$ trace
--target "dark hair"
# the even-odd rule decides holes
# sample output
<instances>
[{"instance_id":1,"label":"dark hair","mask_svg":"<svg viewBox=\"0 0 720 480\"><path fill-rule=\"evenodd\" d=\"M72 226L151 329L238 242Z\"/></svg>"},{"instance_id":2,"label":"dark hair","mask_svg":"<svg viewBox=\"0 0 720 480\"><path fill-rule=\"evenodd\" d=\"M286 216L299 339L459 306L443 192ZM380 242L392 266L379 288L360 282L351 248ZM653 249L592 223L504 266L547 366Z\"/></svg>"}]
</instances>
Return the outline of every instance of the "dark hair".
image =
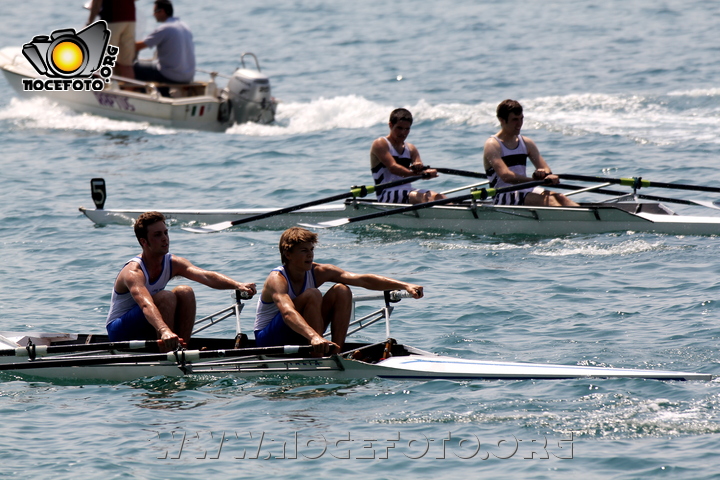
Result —
<instances>
[{"instance_id":1,"label":"dark hair","mask_svg":"<svg viewBox=\"0 0 720 480\"><path fill-rule=\"evenodd\" d=\"M138 217L134 224L134 229L135 235L139 243L141 238L147 240L147 230L149 226L155 223L160 222L165 223L166 219L162 213L154 211L143 213Z\"/></svg>"},{"instance_id":2,"label":"dark hair","mask_svg":"<svg viewBox=\"0 0 720 480\"><path fill-rule=\"evenodd\" d=\"M287 262L286 254L294 247L302 243L309 242L314 245L317 244L317 234L300 227L291 227L283 232L280 238L279 244L279 248L281 256L281 261L283 265Z\"/></svg>"},{"instance_id":3,"label":"dark hair","mask_svg":"<svg viewBox=\"0 0 720 480\"><path fill-rule=\"evenodd\" d=\"M407 121L412 125L413 119L411 112L406 109L402 108L397 108L391 112L389 121L391 125L396 125L399 121L404 120L402 121Z\"/></svg>"},{"instance_id":4,"label":"dark hair","mask_svg":"<svg viewBox=\"0 0 720 480\"><path fill-rule=\"evenodd\" d=\"M510 114L511 113L518 115L522 115L523 111L523 108L519 102L510 99L506 99L499 104L496 111L497 118L502 119L507 122Z\"/></svg>"},{"instance_id":5,"label":"dark hair","mask_svg":"<svg viewBox=\"0 0 720 480\"><path fill-rule=\"evenodd\" d=\"M173 15L173 6L170 0L155 0L155 8L164 10L168 17L172 17Z\"/></svg>"}]
</instances>

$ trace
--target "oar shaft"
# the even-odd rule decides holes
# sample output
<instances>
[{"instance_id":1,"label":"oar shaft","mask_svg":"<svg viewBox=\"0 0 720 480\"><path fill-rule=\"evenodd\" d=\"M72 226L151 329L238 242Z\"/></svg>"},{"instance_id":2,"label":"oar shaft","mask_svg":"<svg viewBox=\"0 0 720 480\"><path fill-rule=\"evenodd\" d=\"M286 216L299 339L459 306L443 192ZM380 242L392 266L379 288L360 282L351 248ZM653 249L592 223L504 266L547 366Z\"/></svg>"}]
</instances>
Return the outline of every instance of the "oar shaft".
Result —
<instances>
[{"instance_id":1,"label":"oar shaft","mask_svg":"<svg viewBox=\"0 0 720 480\"><path fill-rule=\"evenodd\" d=\"M453 189L441 192L441 194L445 195L472 188L488 184L489 182L488 180L484 180L486 181L475 183L470 185L466 185L461 187L453 188Z\"/></svg>"},{"instance_id":2,"label":"oar shaft","mask_svg":"<svg viewBox=\"0 0 720 480\"><path fill-rule=\"evenodd\" d=\"M558 174L559 178L567 180L583 181L618 184L635 188L650 187L687 190L720 193L720 187L712 187L695 185L667 183L644 180L640 177L632 178L612 178L596 176L590 176L570 174ZM438 173L476 178L487 178L487 175L483 173L442 167L434 167Z\"/></svg>"},{"instance_id":3,"label":"oar shaft","mask_svg":"<svg viewBox=\"0 0 720 480\"><path fill-rule=\"evenodd\" d=\"M152 363L168 361L180 363L197 361L201 359L226 358L260 355L282 355L297 354L301 356L308 356L312 354L313 346L287 346L261 347L238 349L201 351L197 350L189 350L156 354L118 355L108 355L79 358L47 359L16 363L0 364L0 371L53 368L76 367L124 363Z\"/></svg>"},{"instance_id":4,"label":"oar shaft","mask_svg":"<svg viewBox=\"0 0 720 480\"><path fill-rule=\"evenodd\" d=\"M715 209L720 208L720 207L714 206L709 202L705 202L667 197L656 196L640 194L635 193L634 196L639 199L687 205L692 205ZM630 193L621 191L590 187L592 193L619 196L625 196ZM575 191L572 193L579 193L583 191L587 191L587 189L579 186L566 184L558 184L553 186L553 188L573 190Z\"/></svg>"},{"instance_id":5,"label":"oar shaft","mask_svg":"<svg viewBox=\"0 0 720 480\"><path fill-rule=\"evenodd\" d=\"M628 178L612 178L593 176L589 176L569 174L559 174L558 176L562 179L581 181L606 182L628 186L633 188L650 187L698 191L720 193L720 188L695 185L666 183L660 182L655 182L644 180L640 177Z\"/></svg>"},{"instance_id":6,"label":"oar shaft","mask_svg":"<svg viewBox=\"0 0 720 480\"><path fill-rule=\"evenodd\" d=\"M299 210L310 207L348 198L359 196L363 196L374 191L379 193L388 188L405 184L422 179L422 175L410 177L373 186L361 187L353 187L350 191L297 205L291 206L268 212L236 220L231 222L232 226L243 224Z\"/></svg>"},{"instance_id":7,"label":"oar shaft","mask_svg":"<svg viewBox=\"0 0 720 480\"><path fill-rule=\"evenodd\" d=\"M442 173L450 175L454 175L475 178L480 178L487 179L488 175L484 173L455 169L450 168L438 167L437 168L433 167L438 173Z\"/></svg>"},{"instance_id":8,"label":"oar shaft","mask_svg":"<svg viewBox=\"0 0 720 480\"><path fill-rule=\"evenodd\" d=\"M541 185L546 184L546 180L539 180L497 189L483 189L467 194L455 197L450 197L430 202L416 204L387 211L383 211L365 215L349 218L348 223L367 220L390 215L403 213L453 203L459 203L466 200L490 197L498 194L531 188Z\"/></svg>"},{"instance_id":9,"label":"oar shaft","mask_svg":"<svg viewBox=\"0 0 720 480\"><path fill-rule=\"evenodd\" d=\"M155 340L136 340L134 341L111 342L49 346L39 345L33 345L26 347L20 347L13 349L0 350L0 356L8 356L29 357L50 355L54 354L72 352L80 352L110 350L136 350L140 349L153 348L157 351L159 341Z\"/></svg>"}]
</instances>

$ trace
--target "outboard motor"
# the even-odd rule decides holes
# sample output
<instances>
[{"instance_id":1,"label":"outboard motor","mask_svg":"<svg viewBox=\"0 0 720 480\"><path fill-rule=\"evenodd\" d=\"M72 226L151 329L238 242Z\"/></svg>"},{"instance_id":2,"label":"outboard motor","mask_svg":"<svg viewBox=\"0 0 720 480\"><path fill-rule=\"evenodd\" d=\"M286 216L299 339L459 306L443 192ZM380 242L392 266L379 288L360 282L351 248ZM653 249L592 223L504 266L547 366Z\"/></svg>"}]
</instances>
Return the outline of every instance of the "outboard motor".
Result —
<instances>
[{"instance_id":1,"label":"outboard motor","mask_svg":"<svg viewBox=\"0 0 720 480\"><path fill-rule=\"evenodd\" d=\"M227 85L227 95L234 114L235 121L239 124L250 121L262 124L269 124L275 119L276 101L271 95L271 89L268 77L261 73L258 61L253 53L244 53L241 58L242 66L235 71ZM257 70L252 70L245 68L244 56L249 55L255 59Z\"/></svg>"}]
</instances>

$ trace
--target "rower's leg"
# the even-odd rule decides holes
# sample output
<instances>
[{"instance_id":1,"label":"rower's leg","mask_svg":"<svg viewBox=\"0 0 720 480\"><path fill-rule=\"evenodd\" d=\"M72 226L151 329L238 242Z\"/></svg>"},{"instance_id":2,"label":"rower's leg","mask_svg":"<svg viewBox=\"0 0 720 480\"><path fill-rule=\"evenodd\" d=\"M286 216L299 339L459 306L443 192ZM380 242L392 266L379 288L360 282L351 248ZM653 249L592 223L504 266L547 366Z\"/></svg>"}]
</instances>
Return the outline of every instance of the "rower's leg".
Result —
<instances>
[{"instance_id":1,"label":"rower's leg","mask_svg":"<svg viewBox=\"0 0 720 480\"><path fill-rule=\"evenodd\" d=\"M175 312L175 328L173 331L186 342L190 340L196 317L196 301L193 289L190 286L182 285L174 288L172 291L176 298L177 306Z\"/></svg>"},{"instance_id":2,"label":"rower's leg","mask_svg":"<svg viewBox=\"0 0 720 480\"><path fill-rule=\"evenodd\" d=\"M323 318L321 313L321 309L323 298L322 293L316 288L308 288L301 294L296 297L293 301L296 310L303 318L308 325L320 335L323 335L326 327L323 322Z\"/></svg>"},{"instance_id":3,"label":"rower's leg","mask_svg":"<svg viewBox=\"0 0 720 480\"><path fill-rule=\"evenodd\" d=\"M446 198L444 194L431 191L422 191L414 190L409 193L408 198L410 204L416 204L429 202Z\"/></svg>"},{"instance_id":4,"label":"rower's leg","mask_svg":"<svg viewBox=\"0 0 720 480\"><path fill-rule=\"evenodd\" d=\"M560 193L545 190L541 195L533 192L527 193L523 205L528 206L546 206L551 207L568 206L580 206L575 202L571 200L571 199Z\"/></svg>"},{"instance_id":5,"label":"rower's leg","mask_svg":"<svg viewBox=\"0 0 720 480\"><path fill-rule=\"evenodd\" d=\"M175 326L175 314L177 306L177 299L175 294L171 291L166 290L162 290L154 294L152 298L165 323L173 332L177 334Z\"/></svg>"},{"instance_id":6,"label":"rower's leg","mask_svg":"<svg viewBox=\"0 0 720 480\"><path fill-rule=\"evenodd\" d=\"M332 341L341 347L342 351L347 333L352 307L352 291L347 285L341 284L336 284L330 288L323 298L322 307L322 315L325 327L331 324L332 337Z\"/></svg>"}]
</instances>

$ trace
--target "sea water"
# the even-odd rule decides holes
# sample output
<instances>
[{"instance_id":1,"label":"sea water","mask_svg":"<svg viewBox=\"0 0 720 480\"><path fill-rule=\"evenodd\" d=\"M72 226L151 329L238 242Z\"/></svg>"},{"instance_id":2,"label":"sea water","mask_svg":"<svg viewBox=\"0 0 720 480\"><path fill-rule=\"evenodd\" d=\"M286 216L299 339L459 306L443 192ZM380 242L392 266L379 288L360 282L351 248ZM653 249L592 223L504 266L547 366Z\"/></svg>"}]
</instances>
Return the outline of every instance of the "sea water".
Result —
<instances>
[{"instance_id":1,"label":"sea water","mask_svg":"<svg viewBox=\"0 0 720 480\"><path fill-rule=\"evenodd\" d=\"M221 133L182 130L80 114L43 100L20 100L5 81L0 81L0 329L103 333L113 280L121 266L140 250L129 226L96 227L78 212L78 206L92 206L88 180L103 176L108 186L107 209L282 207L338 193L353 185L371 184L367 152L373 139L388 133L387 118L393 107L409 107L415 118L410 138L428 165L482 171L482 144L499 129L493 110L505 98L517 99L525 106L525 134L534 139L553 171L715 186L720 182L720 89L718 85L718 3L694 1L516 2L512 1L220 2L175 2L176 14L193 28L199 68L231 74L245 51L255 52L280 104L274 125L241 124ZM230 377L146 378L119 384L52 382L1 374L0 383L0 477L39 476L50 478L523 478L718 478L720 389L717 382L660 382L634 379L537 381L403 381L368 379L352 381L272 377L243 380ZM462 358L663 369L718 373L719 308L718 238L621 233L548 237L483 237L450 232L402 230L378 224L320 231L316 261L337 264L350 271L378 273L425 286L425 299L401 301L393 314L392 334L400 341L436 353ZM171 227L172 251L200 266L260 284L278 262L278 231L240 228L213 235L196 235ZM59 28L83 28L88 16L80 3L32 0L4 3L0 11L0 46L20 45ZM230 294L196 286L200 315L231 304ZM472 179L444 176L420 185L440 191L472 183ZM641 193L700 200L716 200L710 193L648 189ZM145 32L154 27L151 0L137 0ZM381 340L385 330L379 325L357 335L359 340ZM682 214L715 215L713 210L670 205ZM242 316L245 331L251 330L254 301L248 302ZM233 321L212 330L215 336L233 336ZM587 193L582 200L604 199Z\"/></svg>"}]
</instances>

